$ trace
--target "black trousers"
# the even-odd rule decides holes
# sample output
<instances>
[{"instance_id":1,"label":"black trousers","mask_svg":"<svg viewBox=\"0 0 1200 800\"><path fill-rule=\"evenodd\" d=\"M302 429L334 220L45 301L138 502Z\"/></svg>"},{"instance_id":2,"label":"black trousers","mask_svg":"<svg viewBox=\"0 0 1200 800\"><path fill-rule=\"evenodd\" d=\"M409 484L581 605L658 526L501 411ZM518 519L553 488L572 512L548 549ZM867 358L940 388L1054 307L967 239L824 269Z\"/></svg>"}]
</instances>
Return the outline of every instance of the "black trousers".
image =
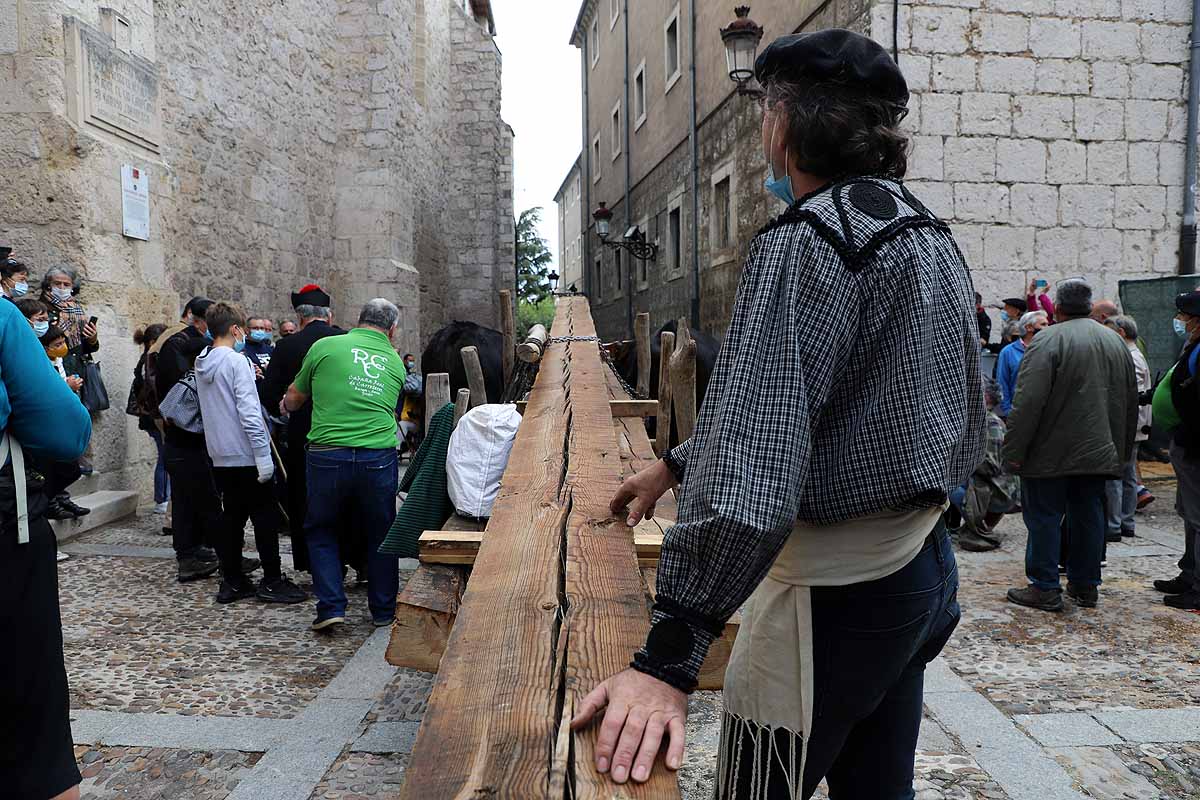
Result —
<instances>
[{"instance_id":1,"label":"black trousers","mask_svg":"<svg viewBox=\"0 0 1200 800\"><path fill-rule=\"evenodd\" d=\"M287 473L287 506L289 534L291 539L293 560L296 571L310 571L310 564L304 529L307 507L306 455L303 438L289 436L287 449L284 460Z\"/></svg>"},{"instance_id":2,"label":"black trousers","mask_svg":"<svg viewBox=\"0 0 1200 800\"><path fill-rule=\"evenodd\" d=\"M173 510L172 525L173 546L178 560L193 557L198 548L206 544L215 546L223 527L220 498L216 489L207 452L202 448L183 447L167 442L164 446L164 458L171 481L171 493Z\"/></svg>"},{"instance_id":3,"label":"black trousers","mask_svg":"<svg viewBox=\"0 0 1200 800\"><path fill-rule=\"evenodd\" d=\"M257 552L261 561L265 581L269 583L282 576L278 532L280 521L274 506L273 488L270 484L260 485L257 481L257 470L253 467L213 467L213 474L221 499L223 528L216 548L226 580L240 576L245 526L248 520L252 521Z\"/></svg>"},{"instance_id":4,"label":"black trousers","mask_svg":"<svg viewBox=\"0 0 1200 800\"><path fill-rule=\"evenodd\" d=\"M0 779L0 794L8 798L51 798L80 783L81 777L75 762L69 718L69 693L63 653L63 641L59 603L55 536L44 516L47 501L41 481L30 481L27 486L30 521L30 542L18 543L15 488L11 465L0 471L0 606L6 610L0 617L0 640L8 644L11 654L0 659Z\"/></svg>"}]
</instances>

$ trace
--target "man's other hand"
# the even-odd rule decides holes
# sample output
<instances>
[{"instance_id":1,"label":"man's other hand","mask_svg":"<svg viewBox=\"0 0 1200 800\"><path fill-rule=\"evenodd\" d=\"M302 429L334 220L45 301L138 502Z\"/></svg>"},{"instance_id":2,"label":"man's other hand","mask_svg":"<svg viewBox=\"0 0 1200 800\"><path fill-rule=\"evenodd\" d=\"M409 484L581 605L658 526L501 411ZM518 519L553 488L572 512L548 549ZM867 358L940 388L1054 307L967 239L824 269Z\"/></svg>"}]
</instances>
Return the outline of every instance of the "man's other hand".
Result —
<instances>
[{"instance_id":1,"label":"man's other hand","mask_svg":"<svg viewBox=\"0 0 1200 800\"><path fill-rule=\"evenodd\" d=\"M661 459L650 466L629 477L623 482L610 503L610 510L615 516L627 511L626 524L630 527L634 527L644 519L649 519L654 516L655 504L667 491L677 485L676 477Z\"/></svg>"},{"instance_id":2,"label":"man's other hand","mask_svg":"<svg viewBox=\"0 0 1200 800\"><path fill-rule=\"evenodd\" d=\"M584 698L571 724L576 731L584 728L603 710L603 719L595 748L596 768L600 773L609 773L614 783L623 784L631 777L638 783L648 781L665 734L668 739L665 763L670 770L678 770L683 760L687 711L687 694L658 679L632 669L626 669L600 684Z\"/></svg>"}]
</instances>

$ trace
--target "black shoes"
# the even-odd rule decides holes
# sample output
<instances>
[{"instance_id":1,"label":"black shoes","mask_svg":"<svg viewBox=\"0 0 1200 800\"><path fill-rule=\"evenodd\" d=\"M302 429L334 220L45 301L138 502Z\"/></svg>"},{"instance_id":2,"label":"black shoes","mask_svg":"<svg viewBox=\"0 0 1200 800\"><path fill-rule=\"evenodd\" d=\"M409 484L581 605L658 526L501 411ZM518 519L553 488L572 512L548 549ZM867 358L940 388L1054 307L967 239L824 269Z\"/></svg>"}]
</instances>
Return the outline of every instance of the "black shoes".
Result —
<instances>
[{"instance_id":1,"label":"black shoes","mask_svg":"<svg viewBox=\"0 0 1200 800\"><path fill-rule=\"evenodd\" d=\"M269 583L264 579L257 588L256 595L261 601L274 603L291 604L303 602L308 599L308 594L285 577L281 577Z\"/></svg>"},{"instance_id":2,"label":"black shoes","mask_svg":"<svg viewBox=\"0 0 1200 800\"><path fill-rule=\"evenodd\" d=\"M218 571L220 565L215 561L208 561L193 557L178 561L178 582L183 583L194 581L210 577Z\"/></svg>"},{"instance_id":3,"label":"black shoes","mask_svg":"<svg viewBox=\"0 0 1200 800\"><path fill-rule=\"evenodd\" d=\"M1152 586L1158 591L1167 594L1183 594L1191 591L1191 579L1181 574L1175 578L1168 580L1155 580Z\"/></svg>"},{"instance_id":4,"label":"black shoes","mask_svg":"<svg viewBox=\"0 0 1200 800\"><path fill-rule=\"evenodd\" d=\"M1178 594L1169 595L1164 598L1164 604L1174 608L1186 610L1200 610L1200 591L1193 590Z\"/></svg>"},{"instance_id":5,"label":"black shoes","mask_svg":"<svg viewBox=\"0 0 1200 800\"><path fill-rule=\"evenodd\" d=\"M64 496L58 499L59 505L77 518L90 514L90 509L82 507L73 502L68 496Z\"/></svg>"},{"instance_id":6,"label":"black shoes","mask_svg":"<svg viewBox=\"0 0 1200 800\"><path fill-rule=\"evenodd\" d=\"M241 570L244 575L249 575L258 569L261 565L261 561L256 558L243 557L241 563Z\"/></svg>"},{"instance_id":7,"label":"black shoes","mask_svg":"<svg viewBox=\"0 0 1200 800\"><path fill-rule=\"evenodd\" d=\"M1046 611L1057 612L1063 611L1064 607L1061 590L1044 590L1031 586L1008 590L1007 597L1009 601L1019 605Z\"/></svg>"},{"instance_id":8,"label":"black shoes","mask_svg":"<svg viewBox=\"0 0 1200 800\"><path fill-rule=\"evenodd\" d=\"M244 598L250 597L256 595L256 590L253 583L243 578L243 581L237 584L231 584L227 581L223 579L216 597L216 602L222 604L228 604Z\"/></svg>"},{"instance_id":9,"label":"black shoes","mask_svg":"<svg viewBox=\"0 0 1200 800\"><path fill-rule=\"evenodd\" d=\"M1068 582L1066 590L1067 595L1072 598L1079 607L1092 608L1097 607L1098 599L1098 589L1093 586L1079 586Z\"/></svg>"},{"instance_id":10,"label":"black shoes","mask_svg":"<svg viewBox=\"0 0 1200 800\"><path fill-rule=\"evenodd\" d=\"M346 622L344 616L334 616L325 618L317 617L312 623L310 628L314 631L325 631L335 626L343 625Z\"/></svg>"},{"instance_id":11,"label":"black shoes","mask_svg":"<svg viewBox=\"0 0 1200 800\"><path fill-rule=\"evenodd\" d=\"M75 514L65 508L58 499L53 499L49 502L45 514L46 518L50 520L57 521L72 520L76 518Z\"/></svg>"},{"instance_id":12,"label":"black shoes","mask_svg":"<svg viewBox=\"0 0 1200 800\"><path fill-rule=\"evenodd\" d=\"M1106 532L1104 538L1106 543L1120 543L1122 540L1122 534L1119 532L1114 534Z\"/></svg>"}]
</instances>

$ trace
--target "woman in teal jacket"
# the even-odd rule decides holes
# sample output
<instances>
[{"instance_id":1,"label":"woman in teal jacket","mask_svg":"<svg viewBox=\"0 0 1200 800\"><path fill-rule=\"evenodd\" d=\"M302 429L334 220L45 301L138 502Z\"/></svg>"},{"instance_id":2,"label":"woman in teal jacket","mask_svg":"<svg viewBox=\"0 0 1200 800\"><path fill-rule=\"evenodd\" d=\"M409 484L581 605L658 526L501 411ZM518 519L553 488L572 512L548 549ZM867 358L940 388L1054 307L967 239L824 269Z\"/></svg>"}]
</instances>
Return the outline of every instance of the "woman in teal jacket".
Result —
<instances>
[{"instance_id":1,"label":"woman in teal jacket","mask_svg":"<svg viewBox=\"0 0 1200 800\"><path fill-rule=\"evenodd\" d=\"M91 420L86 410L52 366L32 329L13 303L0 303L0 574L0 639L12 649L0 664L0 795L38 800L75 800L81 778L75 763L69 720L69 702L59 610L55 537L45 517L46 503L38 463L78 459L91 437Z\"/></svg>"}]
</instances>

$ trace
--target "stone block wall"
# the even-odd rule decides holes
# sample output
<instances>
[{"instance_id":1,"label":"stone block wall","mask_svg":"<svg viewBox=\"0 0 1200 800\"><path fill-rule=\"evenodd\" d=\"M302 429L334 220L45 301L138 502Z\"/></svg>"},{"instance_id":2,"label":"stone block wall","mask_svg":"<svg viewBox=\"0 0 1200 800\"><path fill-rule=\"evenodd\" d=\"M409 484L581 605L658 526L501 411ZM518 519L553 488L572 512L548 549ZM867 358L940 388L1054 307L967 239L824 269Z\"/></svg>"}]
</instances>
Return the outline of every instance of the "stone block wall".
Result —
<instances>
[{"instance_id":1,"label":"stone block wall","mask_svg":"<svg viewBox=\"0 0 1200 800\"><path fill-rule=\"evenodd\" d=\"M288 294L306 282L319 282L333 293L337 319L353 325L362 301L387 296L403 310L398 348L420 353L422 341L454 315L496 326L496 290L513 282L511 131L499 117L500 57L489 34L453 0L279 0L275 2L110 0L0 0L0 161L6 169L0 188L0 242L12 243L38 276L54 264L78 268L85 282L81 300L100 320L103 367L114 408L97 419L94 447L102 488L147 487L154 447L123 409L138 351L130 338L136 326L177 319L181 302L195 293L237 301L257 315L292 316ZM143 66L157 78L156 142L149 148L72 117L70 37L63 34L69 17L95 34L98 49ZM150 239L144 242L122 236L120 169L127 163L150 176ZM131 23L116 40L106 39L104 5Z\"/></svg>"},{"instance_id":2,"label":"stone block wall","mask_svg":"<svg viewBox=\"0 0 1200 800\"><path fill-rule=\"evenodd\" d=\"M1118 279L1155 277L1175 272L1183 194L1184 131L1191 8L1189 0L903 0L899 21L900 64L914 93L907 125L914 138L908 186L934 211L949 221L972 268L977 289L989 300L1022 295L1033 276L1054 280L1079 274L1091 279L1100 295L1115 297ZM893 2L877 0L871 11L871 36L891 48Z\"/></svg>"}]
</instances>

